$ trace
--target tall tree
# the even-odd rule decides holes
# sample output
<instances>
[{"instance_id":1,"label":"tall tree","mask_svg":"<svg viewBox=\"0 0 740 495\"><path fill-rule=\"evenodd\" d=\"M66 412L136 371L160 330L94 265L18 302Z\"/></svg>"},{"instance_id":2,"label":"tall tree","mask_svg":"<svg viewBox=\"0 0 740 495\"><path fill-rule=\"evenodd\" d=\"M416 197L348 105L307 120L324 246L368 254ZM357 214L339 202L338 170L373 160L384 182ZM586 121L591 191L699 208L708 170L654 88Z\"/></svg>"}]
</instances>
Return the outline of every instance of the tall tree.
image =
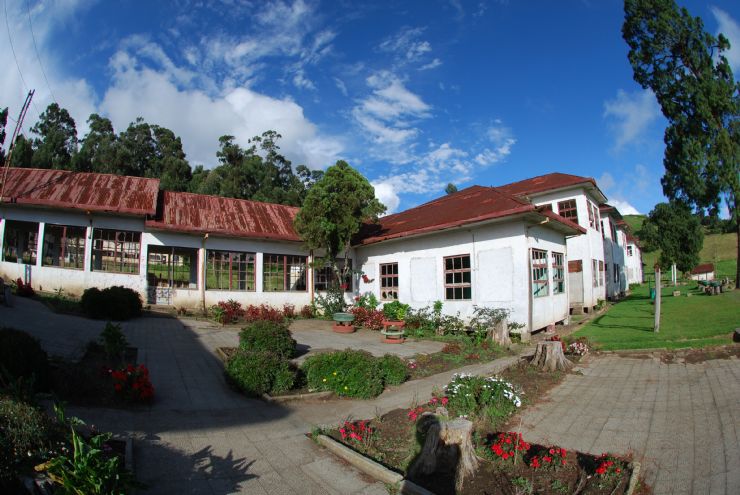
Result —
<instances>
[{"instance_id":1,"label":"tall tree","mask_svg":"<svg viewBox=\"0 0 740 495\"><path fill-rule=\"evenodd\" d=\"M156 125L151 127L155 143L155 157L147 171L147 176L160 178L160 187L165 190L178 191L187 191L192 175L192 171L182 147L181 139L169 129Z\"/></svg>"},{"instance_id":2,"label":"tall tree","mask_svg":"<svg viewBox=\"0 0 740 495\"><path fill-rule=\"evenodd\" d=\"M685 203L675 202L668 203L660 203L651 211L642 226L640 233L640 240L646 252L657 250L661 250L659 263L664 270L674 264L683 272L687 272L694 268L700 261L699 254L702 248L704 236L700 220Z\"/></svg>"},{"instance_id":3,"label":"tall tree","mask_svg":"<svg viewBox=\"0 0 740 495\"><path fill-rule=\"evenodd\" d=\"M138 117L135 121L131 123L127 129L119 134L117 152L118 174L145 177L156 157L156 144L152 134L151 126L144 121L142 117Z\"/></svg>"},{"instance_id":4,"label":"tall tree","mask_svg":"<svg viewBox=\"0 0 740 495\"><path fill-rule=\"evenodd\" d=\"M625 21L621 32L630 49L628 57L634 72L634 78L642 87L652 89L668 122L664 137L666 147L664 157L665 174L662 180L664 193L670 198L683 200L699 208L717 208L724 198L733 219L737 222L740 197L740 84L735 82L728 62L723 53L730 49L729 40L722 34L716 37L706 32L700 17L692 17L685 8L679 9L674 0L625 0ZM740 261L740 230L738 231L737 256ZM740 262L736 276L736 288L740 282Z\"/></svg>"},{"instance_id":5,"label":"tall tree","mask_svg":"<svg viewBox=\"0 0 740 495\"><path fill-rule=\"evenodd\" d=\"M453 183L448 183L446 187L445 188L445 193L449 195L450 194L452 194L458 191L458 190L457 186Z\"/></svg>"},{"instance_id":6,"label":"tall tree","mask_svg":"<svg viewBox=\"0 0 740 495\"><path fill-rule=\"evenodd\" d=\"M74 120L66 109L62 108L56 103L51 103L40 116L38 121L30 131L38 136L33 141L34 151L32 161L33 166L37 168L48 168L69 170L71 167L72 155L77 152L78 143L76 125Z\"/></svg>"},{"instance_id":7,"label":"tall tree","mask_svg":"<svg viewBox=\"0 0 740 495\"><path fill-rule=\"evenodd\" d=\"M3 145L5 141L6 136L6 132L8 112L8 108L6 107L0 111L0 167L4 165L5 161L5 150L3 149Z\"/></svg>"},{"instance_id":8,"label":"tall tree","mask_svg":"<svg viewBox=\"0 0 740 495\"><path fill-rule=\"evenodd\" d=\"M78 153L73 157L72 168L77 171L87 172L110 173L114 174L119 173L118 154L118 139L110 120L97 114L91 114L87 120L89 131L82 140L82 144Z\"/></svg>"},{"instance_id":9,"label":"tall tree","mask_svg":"<svg viewBox=\"0 0 740 495\"><path fill-rule=\"evenodd\" d=\"M23 134L19 134L13 146L13 152L10 161L10 166L21 168L29 168L33 167L33 161L34 151L32 141L27 139Z\"/></svg>"},{"instance_id":10,"label":"tall tree","mask_svg":"<svg viewBox=\"0 0 740 495\"><path fill-rule=\"evenodd\" d=\"M322 249L325 253L326 261L331 264L337 281L343 280L349 269L347 260L352 238L357 234L364 222L377 221L378 216L387 209L375 197L374 189L363 175L341 160L334 165L328 168L323 176L308 192L302 207L295 218L295 228L308 249ZM343 272L339 271L336 260L341 255L345 260Z\"/></svg>"}]
</instances>

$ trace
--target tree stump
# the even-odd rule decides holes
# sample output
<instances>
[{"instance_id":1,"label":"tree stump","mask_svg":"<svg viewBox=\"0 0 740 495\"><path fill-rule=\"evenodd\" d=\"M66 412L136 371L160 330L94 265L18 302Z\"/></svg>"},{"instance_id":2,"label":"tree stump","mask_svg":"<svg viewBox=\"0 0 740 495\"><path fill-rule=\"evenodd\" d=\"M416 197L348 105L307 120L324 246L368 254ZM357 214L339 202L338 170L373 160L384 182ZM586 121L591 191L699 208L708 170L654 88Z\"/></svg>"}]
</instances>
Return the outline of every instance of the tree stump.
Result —
<instances>
[{"instance_id":1,"label":"tree stump","mask_svg":"<svg viewBox=\"0 0 740 495\"><path fill-rule=\"evenodd\" d=\"M564 371L570 369L574 364L566 358L563 352L562 342L558 341L546 341L537 343L536 352L531 364L542 370L551 372L558 370Z\"/></svg>"},{"instance_id":2,"label":"tree stump","mask_svg":"<svg viewBox=\"0 0 740 495\"><path fill-rule=\"evenodd\" d=\"M479 462L476 456L472 439L473 423L467 419L459 418L449 421L441 421L436 417L429 415L433 419L429 419L424 446L411 470L411 474L432 474L438 466L443 466L447 463L443 460L452 453L456 455L455 485L456 491L460 491L465 480L474 474L478 466Z\"/></svg>"},{"instance_id":3,"label":"tree stump","mask_svg":"<svg viewBox=\"0 0 740 495\"><path fill-rule=\"evenodd\" d=\"M493 342L502 346L509 346L512 342L509 335L508 322L506 318L505 318L498 322L492 327L488 329L488 338L493 341Z\"/></svg>"}]
</instances>

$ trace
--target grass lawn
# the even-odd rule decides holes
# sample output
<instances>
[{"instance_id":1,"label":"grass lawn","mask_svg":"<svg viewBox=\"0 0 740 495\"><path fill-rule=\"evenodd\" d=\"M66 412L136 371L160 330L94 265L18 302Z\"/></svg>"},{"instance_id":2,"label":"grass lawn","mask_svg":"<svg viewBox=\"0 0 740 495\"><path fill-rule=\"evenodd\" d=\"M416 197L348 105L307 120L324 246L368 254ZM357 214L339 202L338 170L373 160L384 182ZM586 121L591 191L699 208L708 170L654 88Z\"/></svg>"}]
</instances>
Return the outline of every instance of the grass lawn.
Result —
<instances>
[{"instance_id":1,"label":"grass lawn","mask_svg":"<svg viewBox=\"0 0 740 495\"><path fill-rule=\"evenodd\" d=\"M727 344L731 343L731 332L740 325L740 291L735 290L715 296L700 295L694 283L688 286L680 286L682 297L672 297L672 287L663 288L660 333L653 333L654 316L647 285L636 287L630 296L613 306L604 314L596 318L574 333L573 337L586 337L602 350L665 348L692 348ZM686 297L687 288L692 293L692 297Z\"/></svg>"}]
</instances>

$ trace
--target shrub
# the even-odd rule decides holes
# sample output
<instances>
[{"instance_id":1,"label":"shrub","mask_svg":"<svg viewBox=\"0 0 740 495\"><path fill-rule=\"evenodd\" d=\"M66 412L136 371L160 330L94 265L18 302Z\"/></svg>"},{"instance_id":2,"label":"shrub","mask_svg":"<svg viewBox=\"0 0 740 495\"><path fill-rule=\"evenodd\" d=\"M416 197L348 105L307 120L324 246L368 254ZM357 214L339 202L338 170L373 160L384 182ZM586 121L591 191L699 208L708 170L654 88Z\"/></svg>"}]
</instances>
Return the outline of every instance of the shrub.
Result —
<instances>
[{"instance_id":1,"label":"shrub","mask_svg":"<svg viewBox=\"0 0 740 495\"><path fill-rule=\"evenodd\" d=\"M314 308L310 305L304 305L301 309L300 314L302 318L313 318L314 316Z\"/></svg>"},{"instance_id":2,"label":"shrub","mask_svg":"<svg viewBox=\"0 0 740 495\"><path fill-rule=\"evenodd\" d=\"M366 351L348 350L316 355L308 358L303 365L309 388L315 390L330 390L339 395L362 398L369 398L377 396L383 391L385 378L380 365L380 359L376 358Z\"/></svg>"},{"instance_id":3,"label":"shrub","mask_svg":"<svg viewBox=\"0 0 740 495\"><path fill-rule=\"evenodd\" d=\"M445 393L449 400L449 409L458 415L474 416L485 415L492 421L501 418L506 417L513 412L516 408L521 407L521 399L518 392L512 384L497 377L484 377L456 372L451 382L445 388Z\"/></svg>"},{"instance_id":4,"label":"shrub","mask_svg":"<svg viewBox=\"0 0 740 495\"><path fill-rule=\"evenodd\" d=\"M12 398L0 398L0 481L13 478L28 469L41 458L46 451L49 426L48 417L41 411L28 404Z\"/></svg>"},{"instance_id":5,"label":"shrub","mask_svg":"<svg viewBox=\"0 0 740 495\"><path fill-rule=\"evenodd\" d=\"M296 373L288 360L276 353L263 351L252 351L240 349L227 360L225 372L228 380L235 386L248 395L258 397L266 393L280 393L290 390L295 382Z\"/></svg>"},{"instance_id":6,"label":"shrub","mask_svg":"<svg viewBox=\"0 0 740 495\"><path fill-rule=\"evenodd\" d=\"M97 288L89 288L84 291L80 302L83 312L94 319L127 320L141 315L142 307L141 299L138 293L132 289L119 286L113 286L101 290Z\"/></svg>"},{"instance_id":7,"label":"shrub","mask_svg":"<svg viewBox=\"0 0 740 495\"><path fill-rule=\"evenodd\" d=\"M284 323L286 316L280 310L264 304L258 306L254 305L249 305L244 312L243 318L248 322L258 321L259 320L270 321L278 323Z\"/></svg>"},{"instance_id":8,"label":"shrub","mask_svg":"<svg viewBox=\"0 0 740 495\"><path fill-rule=\"evenodd\" d=\"M359 296L355 297L355 305L362 308L370 310L376 310L380 303L374 293L370 292L366 292L366 293Z\"/></svg>"},{"instance_id":9,"label":"shrub","mask_svg":"<svg viewBox=\"0 0 740 495\"><path fill-rule=\"evenodd\" d=\"M389 303L384 304L383 309L383 313L385 317L389 320L399 321L403 321L411 308L408 304L403 304L398 301L394 301Z\"/></svg>"},{"instance_id":10,"label":"shrub","mask_svg":"<svg viewBox=\"0 0 740 495\"><path fill-rule=\"evenodd\" d=\"M31 297L35 296L35 292L30 283L24 283L22 279L18 278L16 281L16 295L23 297Z\"/></svg>"},{"instance_id":11,"label":"shrub","mask_svg":"<svg viewBox=\"0 0 740 495\"><path fill-rule=\"evenodd\" d=\"M297 316L296 313L294 304L284 303L282 313L284 318L289 319L293 319Z\"/></svg>"},{"instance_id":12,"label":"shrub","mask_svg":"<svg viewBox=\"0 0 740 495\"><path fill-rule=\"evenodd\" d=\"M239 346L242 350L249 351L263 351L272 352L281 356L289 359L295 356L296 350L296 341L292 338L291 333L284 323L276 323L272 321L258 320L251 323L246 327L242 329L239 335Z\"/></svg>"},{"instance_id":13,"label":"shrub","mask_svg":"<svg viewBox=\"0 0 740 495\"><path fill-rule=\"evenodd\" d=\"M355 316L354 325L377 331L382 329L384 317L382 311L355 306L349 311Z\"/></svg>"},{"instance_id":14,"label":"shrub","mask_svg":"<svg viewBox=\"0 0 740 495\"><path fill-rule=\"evenodd\" d=\"M5 378L15 381L22 378L27 379L33 378L36 390L46 390L49 382L49 372L48 357L37 339L24 332L9 328L0 328L0 373Z\"/></svg>"},{"instance_id":15,"label":"shrub","mask_svg":"<svg viewBox=\"0 0 740 495\"><path fill-rule=\"evenodd\" d=\"M400 357L389 354L387 354L380 359L380 366L383 376L384 382L389 385L399 385L404 382L405 382L408 376L408 367Z\"/></svg>"},{"instance_id":16,"label":"shrub","mask_svg":"<svg viewBox=\"0 0 740 495\"><path fill-rule=\"evenodd\" d=\"M105 352L109 359L119 359L122 357L128 343L123 333L120 325L108 322L101 333L100 340Z\"/></svg>"},{"instance_id":17,"label":"shrub","mask_svg":"<svg viewBox=\"0 0 740 495\"><path fill-rule=\"evenodd\" d=\"M111 371L111 375L115 392L126 400L134 402L148 402L154 397L154 389L149 377L149 371L142 363L137 368L133 365L129 364L125 369Z\"/></svg>"},{"instance_id":18,"label":"shrub","mask_svg":"<svg viewBox=\"0 0 740 495\"><path fill-rule=\"evenodd\" d=\"M344 296L344 290L337 286L331 286L325 295L316 294L315 303L319 313L325 317L330 317L332 314L345 311L346 307Z\"/></svg>"},{"instance_id":19,"label":"shrub","mask_svg":"<svg viewBox=\"0 0 740 495\"><path fill-rule=\"evenodd\" d=\"M245 316L245 312L240 303L234 300L220 301L217 305L211 308L211 313L215 320L223 325L228 324L235 323Z\"/></svg>"}]
</instances>

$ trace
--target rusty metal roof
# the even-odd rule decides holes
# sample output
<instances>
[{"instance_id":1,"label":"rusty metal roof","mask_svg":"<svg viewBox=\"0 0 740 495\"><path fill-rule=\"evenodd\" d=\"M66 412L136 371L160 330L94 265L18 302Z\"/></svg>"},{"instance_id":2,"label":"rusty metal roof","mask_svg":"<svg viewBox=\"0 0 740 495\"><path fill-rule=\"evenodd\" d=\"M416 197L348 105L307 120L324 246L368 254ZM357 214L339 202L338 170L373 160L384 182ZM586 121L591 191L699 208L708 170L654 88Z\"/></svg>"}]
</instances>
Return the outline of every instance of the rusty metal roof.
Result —
<instances>
[{"instance_id":1,"label":"rusty metal roof","mask_svg":"<svg viewBox=\"0 0 740 495\"><path fill-rule=\"evenodd\" d=\"M690 273L693 274L701 274L713 272L715 268L713 264L711 263L707 263L705 264L698 265L693 269L692 269Z\"/></svg>"},{"instance_id":2,"label":"rusty metal roof","mask_svg":"<svg viewBox=\"0 0 740 495\"><path fill-rule=\"evenodd\" d=\"M160 207L155 218L146 221L146 226L150 228L198 234L207 234L234 237L243 237L290 241L301 241L294 229L293 221L299 209L284 205L198 194L165 191L161 193Z\"/></svg>"},{"instance_id":3,"label":"rusty metal roof","mask_svg":"<svg viewBox=\"0 0 740 495\"><path fill-rule=\"evenodd\" d=\"M19 204L115 213L131 215L154 215L156 210L159 179L154 179L93 173L86 173L44 169L18 168L10 167L7 171L7 175L2 195L2 202Z\"/></svg>"},{"instance_id":4,"label":"rusty metal roof","mask_svg":"<svg viewBox=\"0 0 740 495\"><path fill-rule=\"evenodd\" d=\"M552 173L548 174L504 185L498 187L502 191L515 196L524 196L556 190L578 185L585 185L589 188L593 189L603 198L602 201L606 201L606 197L601 191L593 178L560 173Z\"/></svg>"},{"instance_id":5,"label":"rusty metal roof","mask_svg":"<svg viewBox=\"0 0 740 495\"><path fill-rule=\"evenodd\" d=\"M550 218L578 232L586 232L582 228L552 212L541 211L532 204L502 192L499 188L473 186L399 213L382 217L377 224L365 224L355 244L365 245L392 239L424 234L518 214L531 213Z\"/></svg>"}]
</instances>

